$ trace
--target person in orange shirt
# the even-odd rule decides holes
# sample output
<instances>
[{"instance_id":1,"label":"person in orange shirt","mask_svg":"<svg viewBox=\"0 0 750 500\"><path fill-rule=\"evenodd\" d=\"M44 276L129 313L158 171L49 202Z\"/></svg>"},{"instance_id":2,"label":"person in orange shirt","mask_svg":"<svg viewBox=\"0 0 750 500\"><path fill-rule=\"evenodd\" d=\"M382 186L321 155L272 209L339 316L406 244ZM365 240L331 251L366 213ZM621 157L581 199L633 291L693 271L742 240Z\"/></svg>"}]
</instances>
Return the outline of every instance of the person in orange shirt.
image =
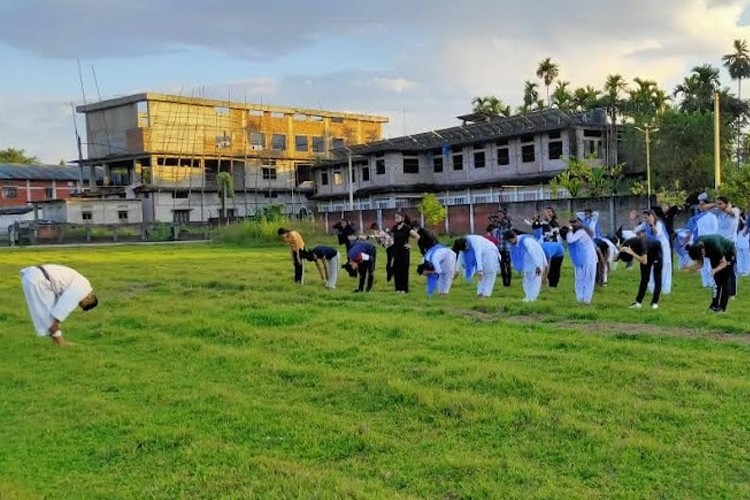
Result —
<instances>
[{"instance_id":1,"label":"person in orange shirt","mask_svg":"<svg viewBox=\"0 0 750 500\"><path fill-rule=\"evenodd\" d=\"M295 283L302 284L304 272L303 261L301 253L305 248L304 242L300 234L296 231L290 230L283 228L279 228L277 233L285 243L289 244L295 272L294 277Z\"/></svg>"}]
</instances>

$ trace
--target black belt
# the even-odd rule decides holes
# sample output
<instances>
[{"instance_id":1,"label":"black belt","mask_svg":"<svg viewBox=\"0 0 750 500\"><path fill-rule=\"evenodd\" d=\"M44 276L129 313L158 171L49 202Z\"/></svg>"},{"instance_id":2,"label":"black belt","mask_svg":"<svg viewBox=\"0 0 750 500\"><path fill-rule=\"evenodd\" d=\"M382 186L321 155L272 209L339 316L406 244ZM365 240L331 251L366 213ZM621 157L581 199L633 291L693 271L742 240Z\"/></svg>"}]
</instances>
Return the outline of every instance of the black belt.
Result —
<instances>
[{"instance_id":1,"label":"black belt","mask_svg":"<svg viewBox=\"0 0 750 500\"><path fill-rule=\"evenodd\" d=\"M47 280L48 281L51 283L52 283L52 281L48 273L42 265L37 265L39 266L36 266L42 273Z\"/></svg>"}]
</instances>

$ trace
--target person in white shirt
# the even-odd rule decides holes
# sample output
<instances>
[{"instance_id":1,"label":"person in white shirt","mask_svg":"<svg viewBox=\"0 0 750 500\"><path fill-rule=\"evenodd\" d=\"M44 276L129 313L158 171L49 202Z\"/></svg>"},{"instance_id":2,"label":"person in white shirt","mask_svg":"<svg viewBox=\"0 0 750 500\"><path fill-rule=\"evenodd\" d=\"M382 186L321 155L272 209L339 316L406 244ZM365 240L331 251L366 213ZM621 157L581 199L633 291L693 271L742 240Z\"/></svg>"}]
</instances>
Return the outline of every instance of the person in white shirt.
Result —
<instances>
[{"instance_id":1,"label":"person in white shirt","mask_svg":"<svg viewBox=\"0 0 750 500\"><path fill-rule=\"evenodd\" d=\"M506 231L504 235L505 240L511 245L510 253L513 264L517 271L523 272L523 288L525 295L524 302L531 302L537 299L541 289L544 271L547 266L547 260L541 245L532 235L519 235L512 229Z\"/></svg>"},{"instance_id":2,"label":"person in white shirt","mask_svg":"<svg viewBox=\"0 0 750 500\"><path fill-rule=\"evenodd\" d=\"M595 287L598 258L594 242L586 227L580 219L570 219L570 225L561 229L561 234L568 243L569 255L574 266L575 276L575 288L576 298L579 303L590 304L592 300Z\"/></svg>"},{"instance_id":3,"label":"person in white shirt","mask_svg":"<svg viewBox=\"0 0 750 500\"><path fill-rule=\"evenodd\" d=\"M41 337L50 336L54 344L58 346L64 345L65 341L60 328L61 324L78 305L85 311L92 309L98 305L98 299L94 294L90 281L73 269L64 266L51 264L23 268L20 272L22 281L22 285L28 308L37 336Z\"/></svg>"}]
</instances>

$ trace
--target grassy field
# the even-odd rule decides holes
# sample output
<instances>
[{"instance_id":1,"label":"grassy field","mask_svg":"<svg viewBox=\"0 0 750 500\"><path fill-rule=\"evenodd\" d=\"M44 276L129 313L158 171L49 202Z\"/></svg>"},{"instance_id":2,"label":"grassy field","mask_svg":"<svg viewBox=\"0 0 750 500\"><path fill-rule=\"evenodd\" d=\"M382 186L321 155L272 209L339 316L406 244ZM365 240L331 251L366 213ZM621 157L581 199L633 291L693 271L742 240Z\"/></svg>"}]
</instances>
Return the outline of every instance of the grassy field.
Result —
<instances>
[{"instance_id":1,"label":"grassy field","mask_svg":"<svg viewBox=\"0 0 750 500\"><path fill-rule=\"evenodd\" d=\"M597 291L592 307L577 306L572 291L572 270L566 266L560 290L544 290L538 303L524 304L518 278L511 289L496 288L493 299L477 302L473 287L458 280L450 297L426 298L422 278L413 275L410 295L396 295L385 281L381 261L373 294L354 294L355 281L341 274L338 290L326 291L313 266L307 266L307 284L294 287L288 253L283 247L235 248L202 245L0 251L0 498L255 498L299 498L720 497L750 497L750 295L743 288L725 316L706 313L710 292L700 288L698 275L677 273L675 294L664 297L661 310L628 310L637 285L638 271L616 270L607 289ZM20 288L18 268L47 262L71 265L89 277L100 295L100 307L89 313L75 312L62 327L68 339L76 344L60 350L33 335Z\"/></svg>"}]
</instances>

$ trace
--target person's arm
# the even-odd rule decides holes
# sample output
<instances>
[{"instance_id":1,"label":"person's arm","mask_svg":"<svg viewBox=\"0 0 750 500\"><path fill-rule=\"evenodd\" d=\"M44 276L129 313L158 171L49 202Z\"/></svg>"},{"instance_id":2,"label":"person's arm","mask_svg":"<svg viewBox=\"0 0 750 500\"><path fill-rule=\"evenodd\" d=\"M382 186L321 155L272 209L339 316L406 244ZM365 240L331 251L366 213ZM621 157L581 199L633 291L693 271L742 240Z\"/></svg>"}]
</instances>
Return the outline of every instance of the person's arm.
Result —
<instances>
[{"instance_id":1,"label":"person's arm","mask_svg":"<svg viewBox=\"0 0 750 500\"><path fill-rule=\"evenodd\" d=\"M639 255L629 247L627 246L623 246L620 250L620 251L630 255L639 262L645 266L648 262L647 254L641 255Z\"/></svg>"},{"instance_id":2,"label":"person's arm","mask_svg":"<svg viewBox=\"0 0 750 500\"><path fill-rule=\"evenodd\" d=\"M327 270L326 266L322 264L321 259L320 259L316 256L314 260L315 265L321 277L324 281L327 281Z\"/></svg>"},{"instance_id":3,"label":"person's arm","mask_svg":"<svg viewBox=\"0 0 750 500\"><path fill-rule=\"evenodd\" d=\"M581 239L584 233L587 234L585 231L574 231L572 227L573 226L569 226L569 230L566 236L566 240L570 245L570 243L574 243Z\"/></svg>"},{"instance_id":4,"label":"person's arm","mask_svg":"<svg viewBox=\"0 0 750 500\"><path fill-rule=\"evenodd\" d=\"M713 276L718 273L724 269L728 266L728 263L725 257L722 257L721 261L719 263L716 267L711 269L711 276Z\"/></svg>"}]
</instances>

